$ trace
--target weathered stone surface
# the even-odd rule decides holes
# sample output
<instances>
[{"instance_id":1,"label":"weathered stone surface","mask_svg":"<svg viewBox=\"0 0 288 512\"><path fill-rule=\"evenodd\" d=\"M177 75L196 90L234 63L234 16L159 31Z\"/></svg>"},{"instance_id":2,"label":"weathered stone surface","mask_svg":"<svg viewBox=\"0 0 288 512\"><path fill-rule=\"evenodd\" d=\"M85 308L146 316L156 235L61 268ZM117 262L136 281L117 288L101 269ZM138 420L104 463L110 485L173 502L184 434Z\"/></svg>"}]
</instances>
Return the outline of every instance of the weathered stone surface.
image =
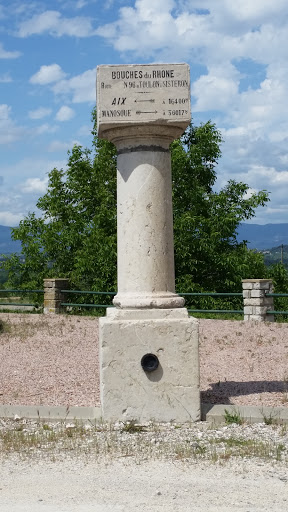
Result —
<instances>
[{"instance_id":1,"label":"weathered stone surface","mask_svg":"<svg viewBox=\"0 0 288 512\"><path fill-rule=\"evenodd\" d=\"M51 288L55 287L55 281L50 279L44 279L44 289L47 288Z\"/></svg>"},{"instance_id":2,"label":"weathered stone surface","mask_svg":"<svg viewBox=\"0 0 288 512\"><path fill-rule=\"evenodd\" d=\"M106 316L99 321L101 406L103 418L109 421L119 420L195 421L200 419L199 369L198 356L198 322L189 317L184 305L184 299L175 293L173 231L171 162L169 147L171 142L182 134L190 121L189 67L183 64L165 65L101 66L97 71L98 135L113 142L118 150L117 169L118 292L113 302L117 308L107 310ZM141 366L141 358L147 353L154 353L159 359L160 365L155 372L146 373Z\"/></svg>"},{"instance_id":3,"label":"weathered stone surface","mask_svg":"<svg viewBox=\"0 0 288 512\"><path fill-rule=\"evenodd\" d=\"M177 124L183 131L190 122L191 109L190 100L190 79L189 66L185 64L137 64L135 65L103 65L97 67L97 119L99 136L107 138L106 131L112 127L153 123L157 125L162 124Z\"/></svg>"},{"instance_id":4,"label":"weathered stone surface","mask_svg":"<svg viewBox=\"0 0 288 512\"><path fill-rule=\"evenodd\" d=\"M257 315L266 315L267 311L267 306L256 306L254 312Z\"/></svg>"},{"instance_id":5,"label":"weathered stone surface","mask_svg":"<svg viewBox=\"0 0 288 512\"><path fill-rule=\"evenodd\" d=\"M263 316L255 315L249 315L247 319L244 316L244 321L246 320L256 322L263 322L267 321Z\"/></svg>"},{"instance_id":6,"label":"weathered stone surface","mask_svg":"<svg viewBox=\"0 0 288 512\"><path fill-rule=\"evenodd\" d=\"M69 288L69 280L65 278L51 278L49 279L44 279L44 311L43 309L44 314L52 313L53 314L57 314L61 312L61 304L64 300L63 294L60 291Z\"/></svg>"},{"instance_id":7,"label":"weathered stone surface","mask_svg":"<svg viewBox=\"0 0 288 512\"><path fill-rule=\"evenodd\" d=\"M262 302L261 298L249 298L245 299L245 305L250 306L257 306L261 304Z\"/></svg>"},{"instance_id":8,"label":"weathered stone surface","mask_svg":"<svg viewBox=\"0 0 288 512\"><path fill-rule=\"evenodd\" d=\"M256 290L252 289L250 294L251 296L251 298L261 298L265 297L265 290Z\"/></svg>"},{"instance_id":9,"label":"weathered stone surface","mask_svg":"<svg viewBox=\"0 0 288 512\"><path fill-rule=\"evenodd\" d=\"M198 357L198 324L197 320L188 316L186 309L179 310L179 317L175 318L173 310L158 311L149 319L146 311L140 310L129 311L126 320L125 316L126 310L121 312L120 319L117 310L109 309L105 318L100 318L100 387L102 410L102 414L105 420L111 421L120 420L125 421L135 419L142 422L150 420L163 421L177 421L182 422L200 420L199 366ZM150 373L144 371L141 366L141 358L148 353L155 354L159 360L159 367L154 371Z\"/></svg>"},{"instance_id":10,"label":"weathered stone surface","mask_svg":"<svg viewBox=\"0 0 288 512\"><path fill-rule=\"evenodd\" d=\"M118 264L118 292L112 303L118 307L125 308L164 308L183 307L184 299L175 294L172 195L171 170L170 153L157 151L138 151L134 153L123 154L118 156L117 175L117 226L118 236L117 240Z\"/></svg>"},{"instance_id":11,"label":"weathered stone surface","mask_svg":"<svg viewBox=\"0 0 288 512\"><path fill-rule=\"evenodd\" d=\"M61 301L59 300L49 299L45 299L44 297L44 307L60 308Z\"/></svg>"},{"instance_id":12,"label":"weathered stone surface","mask_svg":"<svg viewBox=\"0 0 288 512\"><path fill-rule=\"evenodd\" d=\"M273 310L273 297L266 297L267 292L273 293L273 285L271 280L263 279L252 279L250 280L243 280L242 283L243 292L244 308L244 321L274 321L274 316L266 313L268 312L266 311Z\"/></svg>"},{"instance_id":13,"label":"weathered stone surface","mask_svg":"<svg viewBox=\"0 0 288 512\"><path fill-rule=\"evenodd\" d=\"M60 290L54 288L54 289L47 288L48 291L44 290L45 296L45 300L59 300L61 295Z\"/></svg>"}]
</instances>

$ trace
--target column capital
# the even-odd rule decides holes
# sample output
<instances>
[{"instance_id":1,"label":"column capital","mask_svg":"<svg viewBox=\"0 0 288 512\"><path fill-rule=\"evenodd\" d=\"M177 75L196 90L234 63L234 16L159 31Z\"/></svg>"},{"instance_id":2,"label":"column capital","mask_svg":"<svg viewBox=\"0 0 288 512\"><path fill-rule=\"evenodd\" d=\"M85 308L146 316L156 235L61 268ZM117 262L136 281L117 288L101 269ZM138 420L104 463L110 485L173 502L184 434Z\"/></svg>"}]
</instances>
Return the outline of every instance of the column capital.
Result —
<instances>
[{"instance_id":1,"label":"column capital","mask_svg":"<svg viewBox=\"0 0 288 512\"><path fill-rule=\"evenodd\" d=\"M169 124L145 123L147 124L139 124L122 126L116 125L107 125L102 130L101 137L113 142L117 148L118 152L123 152L123 149L130 149L140 146L150 147L152 151L157 151L157 146L168 149L172 141L180 137L186 129L181 124L177 125L173 123Z\"/></svg>"}]
</instances>

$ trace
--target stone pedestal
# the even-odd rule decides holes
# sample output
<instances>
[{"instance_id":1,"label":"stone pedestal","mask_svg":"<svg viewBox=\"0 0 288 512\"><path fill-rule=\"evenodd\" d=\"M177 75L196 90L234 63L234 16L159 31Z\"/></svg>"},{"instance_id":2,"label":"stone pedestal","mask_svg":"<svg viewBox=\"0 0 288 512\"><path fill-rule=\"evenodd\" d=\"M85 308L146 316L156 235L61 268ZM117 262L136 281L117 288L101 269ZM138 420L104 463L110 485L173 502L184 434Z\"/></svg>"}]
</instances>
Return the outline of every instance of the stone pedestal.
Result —
<instances>
[{"instance_id":1,"label":"stone pedestal","mask_svg":"<svg viewBox=\"0 0 288 512\"><path fill-rule=\"evenodd\" d=\"M144 422L149 420L186 422L200 420L198 341L198 323L196 319L189 317L186 309L120 310L115 308L107 310L107 316L100 319L100 393L103 418L108 421L123 420L121 421L134 420ZM144 371L141 365L141 359L146 354L155 354L159 361L159 367L154 371L150 372Z\"/></svg>"},{"instance_id":2,"label":"stone pedestal","mask_svg":"<svg viewBox=\"0 0 288 512\"><path fill-rule=\"evenodd\" d=\"M244 309L244 321L269 322L274 322L274 315L270 314L267 314L267 310L274 310L274 302L273 297L267 297L265 293L273 293L273 284L271 279L247 279L242 281Z\"/></svg>"},{"instance_id":3,"label":"stone pedestal","mask_svg":"<svg viewBox=\"0 0 288 512\"><path fill-rule=\"evenodd\" d=\"M186 64L162 65L109 66L97 67L98 135L113 142L117 149L117 248L118 292L113 301L116 308L107 310L106 317L100 319L99 341L100 345L100 382L102 415L105 420L170 421L184 422L200 420L199 364L198 359L198 321L189 317L184 305L184 299L175 293L173 229L171 161L169 144L182 134L189 123L190 112L189 70ZM142 363L146 358L152 358L157 365L152 369Z\"/></svg>"}]
</instances>

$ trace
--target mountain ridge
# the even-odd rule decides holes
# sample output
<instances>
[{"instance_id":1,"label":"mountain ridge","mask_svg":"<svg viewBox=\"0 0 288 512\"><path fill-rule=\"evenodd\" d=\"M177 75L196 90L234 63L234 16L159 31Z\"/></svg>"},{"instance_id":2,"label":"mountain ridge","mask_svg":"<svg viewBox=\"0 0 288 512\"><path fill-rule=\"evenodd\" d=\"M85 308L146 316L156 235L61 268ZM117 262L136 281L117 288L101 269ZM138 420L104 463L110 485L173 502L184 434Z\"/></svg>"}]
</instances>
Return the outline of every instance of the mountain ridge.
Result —
<instances>
[{"instance_id":1,"label":"mountain ridge","mask_svg":"<svg viewBox=\"0 0 288 512\"><path fill-rule=\"evenodd\" d=\"M238 230L237 240L239 241L247 240L247 247L254 249L261 250L270 249L282 245L282 244L287 245L288 243L288 223L270 224L261 225L259 224L246 224L244 223L239 225Z\"/></svg>"},{"instance_id":2,"label":"mountain ridge","mask_svg":"<svg viewBox=\"0 0 288 512\"><path fill-rule=\"evenodd\" d=\"M270 224L264 224L266 225L244 223L239 225L237 237L238 242L245 240L247 241L247 246L252 249L263 250L279 246L283 244L288 246L288 223ZM11 237L11 227L0 225L0 255L2 254L6 255L14 252L17 253L21 252L21 241L13 241Z\"/></svg>"},{"instance_id":3,"label":"mountain ridge","mask_svg":"<svg viewBox=\"0 0 288 512\"><path fill-rule=\"evenodd\" d=\"M13 241L11 237L11 227L0 225L0 256L1 254L5 255L13 253L20 253L21 251L21 242L19 241Z\"/></svg>"}]
</instances>

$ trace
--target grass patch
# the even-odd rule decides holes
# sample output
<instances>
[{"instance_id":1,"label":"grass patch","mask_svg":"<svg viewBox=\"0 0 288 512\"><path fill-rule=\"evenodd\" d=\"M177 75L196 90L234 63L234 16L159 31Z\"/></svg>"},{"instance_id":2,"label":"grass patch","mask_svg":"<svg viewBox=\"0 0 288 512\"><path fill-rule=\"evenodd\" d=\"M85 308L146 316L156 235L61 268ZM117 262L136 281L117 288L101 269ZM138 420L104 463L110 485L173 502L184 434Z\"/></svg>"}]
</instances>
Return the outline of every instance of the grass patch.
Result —
<instances>
[{"instance_id":1,"label":"grass patch","mask_svg":"<svg viewBox=\"0 0 288 512\"><path fill-rule=\"evenodd\" d=\"M279 443L265 442L261 440L232 438L222 438L216 439L212 445L217 446L218 444L218 450L215 450L214 455L214 460L224 459L228 459L232 457L250 458L271 459L278 461L280 461L283 453L286 449L284 443ZM222 448L219 451L219 446Z\"/></svg>"},{"instance_id":2,"label":"grass patch","mask_svg":"<svg viewBox=\"0 0 288 512\"><path fill-rule=\"evenodd\" d=\"M231 412L226 409L223 411L225 412L224 417L226 425L235 424L242 425L243 423L243 419L238 411L235 410Z\"/></svg>"},{"instance_id":3,"label":"grass patch","mask_svg":"<svg viewBox=\"0 0 288 512\"><path fill-rule=\"evenodd\" d=\"M283 439L282 427L272 427L280 430L274 440L255 437L250 438L245 427L245 437L235 436L235 431L226 427L219 438L219 429L213 432L209 428L202 430L199 438L199 428L195 425L175 430L157 423L141 425L130 422L120 425L114 425L92 422L84 424L75 422L71 423L65 422L54 424L44 421L31 421L19 420L6 422L5 428L0 425L0 459L17 454L22 459L42 459L56 460L65 457L91 457L95 460L108 460L130 457L138 463L149 460L164 460L190 462L197 460L204 460L215 462L228 460L232 457L245 458L287 462L288 458L287 442Z\"/></svg>"},{"instance_id":4,"label":"grass patch","mask_svg":"<svg viewBox=\"0 0 288 512\"><path fill-rule=\"evenodd\" d=\"M124 424L121 430L121 433L125 432L131 434L132 434L145 431L145 429L143 425L137 423L136 420L132 420L125 423Z\"/></svg>"}]
</instances>

